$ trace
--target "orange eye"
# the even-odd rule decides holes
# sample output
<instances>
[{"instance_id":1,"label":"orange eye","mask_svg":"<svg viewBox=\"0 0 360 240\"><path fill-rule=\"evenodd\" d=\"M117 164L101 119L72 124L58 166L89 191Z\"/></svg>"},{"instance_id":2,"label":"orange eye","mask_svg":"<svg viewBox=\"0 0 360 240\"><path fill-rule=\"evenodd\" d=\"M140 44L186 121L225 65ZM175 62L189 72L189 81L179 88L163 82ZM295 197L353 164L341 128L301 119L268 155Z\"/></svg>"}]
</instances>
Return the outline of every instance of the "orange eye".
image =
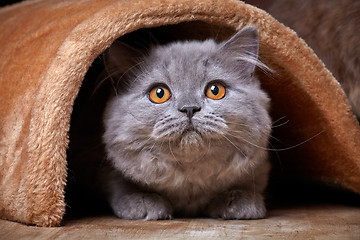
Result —
<instances>
[{"instance_id":1,"label":"orange eye","mask_svg":"<svg viewBox=\"0 0 360 240\"><path fill-rule=\"evenodd\" d=\"M225 88L222 84L218 83L213 83L208 86L206 90L206 96L211 99L215 100L219 100L223 98L225 96L226 90Z\"/></svg>"},{"instance_id":2,"label":"orange eye","mask_svg":"<svg viewBox=\"0 0 360 240\"><path fill-rule=\"evenodd\" d=\"M158 104L166 102L170 97L171 96L170 92L168 88L161 86L157 86L159 87L155 87L150 91L149 96L150 100L155 103L159 103Z\"/></svg>"}]
</instances>

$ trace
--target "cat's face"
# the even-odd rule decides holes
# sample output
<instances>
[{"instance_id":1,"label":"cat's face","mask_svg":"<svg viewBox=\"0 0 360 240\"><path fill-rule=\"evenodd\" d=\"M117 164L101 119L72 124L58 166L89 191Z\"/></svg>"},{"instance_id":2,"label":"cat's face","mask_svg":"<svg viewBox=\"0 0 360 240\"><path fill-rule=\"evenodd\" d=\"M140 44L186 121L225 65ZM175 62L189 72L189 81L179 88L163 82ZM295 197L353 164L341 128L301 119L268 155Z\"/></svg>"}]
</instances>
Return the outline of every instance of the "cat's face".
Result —
<instances>
[{"instance_id":1,"label":"cat's face","mask_svg":"<svg viewBox=\"0 0 360 240\"><path fill-rule=\"evenodd\" d=\"M213 41L176 43L167 46L154 48L139 66L135 73L135 79L130 82L130 87L118 90L118 96L113 99L108 108L105 119L106 132L104 141L111 141L120 145L136 149L136 144L144 149L159 150L156 146L164 149L171 143L173 153L191 153L191 151L205 151L212 144L219 146L224 144L235 148L239 148L247 154L252 145L266 146L270 128L270 120L268 114L268 99L265 93L260 89L258 81L252 75L255 67L254 56L257 57L257 38L250 29L250 33L245 32L224 43L218 44ZM237 47L236 44L242 44L242 47Z\"/></svg>"}]
</instances>

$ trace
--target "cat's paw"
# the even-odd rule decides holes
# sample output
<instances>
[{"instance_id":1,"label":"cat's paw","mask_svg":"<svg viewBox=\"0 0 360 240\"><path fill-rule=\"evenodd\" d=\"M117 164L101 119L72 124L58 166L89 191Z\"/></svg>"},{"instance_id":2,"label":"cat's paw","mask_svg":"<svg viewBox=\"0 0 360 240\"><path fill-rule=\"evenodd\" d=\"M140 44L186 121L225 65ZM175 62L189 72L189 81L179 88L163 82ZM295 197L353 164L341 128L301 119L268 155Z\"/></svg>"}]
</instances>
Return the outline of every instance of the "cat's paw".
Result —
<instances>
[{"instance_id":1,"label":"cat's paw","mask_svg":"<svg viewBox=\"0 0 360 240\"><path fill-rule=\"evenodd\" d=\"M234 190L228 192L223 195L216 198L210 203L207 209L208 216L215 218L232 219L255 219L264 218L266 214L266 208L264 203L263 198L260 193L247 192L238 190Z\"/></svg>"},{"instance_id":2,"label":"cat's paw","mask_svg":"<svg viewBox=\"0 0 360 240\"><path fill-rule=\"evenodd\" d=\"M127 219L141 219L150 220L171 219L173 212L171 204L166 200L157 194L151 193L132 193L134 194L124 195L120 199L113 201L111 205L116 216L120 218Z\"/></svg>"}]
</instances>

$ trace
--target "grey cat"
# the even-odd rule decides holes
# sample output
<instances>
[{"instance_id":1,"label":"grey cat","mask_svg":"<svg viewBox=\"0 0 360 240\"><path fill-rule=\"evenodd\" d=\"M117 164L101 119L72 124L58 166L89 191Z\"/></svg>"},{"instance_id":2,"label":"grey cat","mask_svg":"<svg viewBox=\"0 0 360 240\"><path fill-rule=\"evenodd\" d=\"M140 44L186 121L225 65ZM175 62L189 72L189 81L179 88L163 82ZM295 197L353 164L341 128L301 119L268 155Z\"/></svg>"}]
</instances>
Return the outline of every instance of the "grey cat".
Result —
<instances>
[{"instance_id":1,"label":"grey cat","mask_svg":"<svg viewBox=\"0 0 360 240\"><path fill-rule=\"evenodd\" d=\"M104 116L105 131L103 137L107 159L111 164L111 170L104 171L102 179L109 203L116 216L127 219L144 219L148 220L167 219L177 216L204 216L228 219L252 219L263 218L266 214L263 193L267 183L270 166L268 159L267 147L271 128L271 120L269 116L269 97L260 87L259 81L254 75L255 66L265 67L258 59L258 42L257 29L253 27L246 27L228 40L220 43L212 40L177 42L151 48L148 54L141 56L138 52L119 44L113 44L106 55L107 68L118 72L114 75L124 84L119 84L116 95L108 102ZM137 61L130 61L135 57Z\"/></svg>"}]
</instances>

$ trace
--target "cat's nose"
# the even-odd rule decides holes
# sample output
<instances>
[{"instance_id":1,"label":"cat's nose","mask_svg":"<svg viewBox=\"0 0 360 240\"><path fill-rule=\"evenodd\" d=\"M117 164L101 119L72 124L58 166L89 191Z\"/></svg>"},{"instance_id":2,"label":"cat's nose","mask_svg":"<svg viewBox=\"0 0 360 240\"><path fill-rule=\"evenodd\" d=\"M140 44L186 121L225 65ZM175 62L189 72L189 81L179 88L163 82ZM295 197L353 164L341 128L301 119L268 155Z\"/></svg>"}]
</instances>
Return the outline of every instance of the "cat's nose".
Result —
<instances>
[{"instance_id":1,"label":"cat's nose","mask_svg":"<svg viewBox=\"0 0 360 240\"><path fill-rule=\"evenodd\" d=\"M182 112L186 113L188 118L191 119L193 117L194 113L200 111L201 109L200 107L196 106L183 106L183 107L179 109Z\"/></svg>"}]
</instances>

